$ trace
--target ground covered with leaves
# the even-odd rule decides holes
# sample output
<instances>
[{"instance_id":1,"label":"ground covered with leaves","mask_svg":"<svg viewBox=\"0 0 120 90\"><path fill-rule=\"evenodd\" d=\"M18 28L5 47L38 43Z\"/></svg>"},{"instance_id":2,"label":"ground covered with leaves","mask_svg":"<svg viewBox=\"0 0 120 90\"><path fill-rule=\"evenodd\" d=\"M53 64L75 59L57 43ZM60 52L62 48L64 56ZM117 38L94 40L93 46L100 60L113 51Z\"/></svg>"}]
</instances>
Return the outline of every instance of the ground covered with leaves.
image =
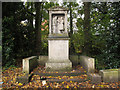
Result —
<instances>
[{"instance_id":1,"label":"ground covered with leaves","mask_svg":"<svg viewBox=\"0 0 120 90\"><path fill-rule=\"evenodd\" d=\"M11 88L119 88L120 82L112 83L106 83L102 82L97 84L92 84L90 80L87 79L87 75L88 74L84 73L80 75L74 76L67 76L63 75L59 76L44 76L36 75L36 74L32 76L31 81L29 83L25 84L20 83L16 81L16 79L18 76L22 76L26 75L22 73L22 67L17 68L13 67L11 67L5 70L3 70L2 75L2 88L8 88L6 89ZM35 69L34 69L32 73L36 72L37 70L40 73L46 73L45 68L43 66L39 66ZM86 72L81 66L77 66L76 68L75 66L71 72L75 72L76 70L80 70ZM43 80L40 78L44 78L42 77L47 78L51 80ZM73 80L81 80L81 82L77 82ZM59 72L54 72L52 73L56 74ZM61 82L57 82L57 80L59 81ZM54 82L51 82L52 81Z\"/></svg>"}]
</instances>

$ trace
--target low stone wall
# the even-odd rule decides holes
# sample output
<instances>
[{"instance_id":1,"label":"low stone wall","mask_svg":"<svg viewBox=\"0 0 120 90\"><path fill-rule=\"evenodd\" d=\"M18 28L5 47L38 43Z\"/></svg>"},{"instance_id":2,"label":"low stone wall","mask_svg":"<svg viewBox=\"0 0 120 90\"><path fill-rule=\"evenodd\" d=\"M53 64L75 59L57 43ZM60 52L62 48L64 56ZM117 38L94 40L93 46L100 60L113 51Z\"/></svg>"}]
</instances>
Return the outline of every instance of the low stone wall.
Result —
<instances>
[{"instance_id":1,"label":"low stone wall","mask_svg":"<svg viewBox=\"0 0 120 90\"><path fill-rule=\"evenodd\" d=\"M88 73L94 73L95 69L95 62L94 58L93 58L86 56L80 56L80 63L83 67Z\"/></svg>"},{"instance_id":2,"label":"low stone wall","mask_svg":"<svg viewBox=\"0 0 120 90\"><path fill-rule=\"evenodd\" d=\"M76 66L76 65L80 64L80 60L78 55L70 55L69 58L72 63L72 65Z\"/></svg>"},{"instance_id":3,"label":"low stone wall","mask_svg":"<svg viewBox=\"0 0 120 90\"><path fill-rule=\"evenodd\" d=\"M38 63L37 60L37 56L33 56L26 58L22 60L23 66L23 72L27 74L29 74L33 69L37 67Z\"/></svg>"},{"instance_id":4,"label":"low stone wall","mask_svg":"<svg viewBox=\"0 0 120 90\"><path fill-rule=\"evenodd\" d=\"M38 60L38 64L41 65L45 66L45 64L48 60L48 56L39 56Z\"/></svg>"},{"instance_id":5,"label":"low stone wall","mask_svg":"<svg viewBox=\"0 0 120 90\"><path fill-rule=\"evenodd\" d=\"M118 82L120 79L119 80L120 76L119 73L119 69L108 69L106 70L100 70L99 73L101 75L103 82Z\"/></svg>"},{"instance_id":6,"label":"low stone wall","mask_svg":"<svg viewBox=\"0 0 120 90\"><path fill-rule=\"evenodd\" d=\"M76 65L80 64L84 67L82 68L85 68L87 72L92 73L90 72L94 72L95 68L95 63L94 58L92 58L85 56L71 55L70 54L69 58L72 63L72 65L76 66ZM39 56L38 61L39 66L40 65L44 65L45 67L45 63L48 61L48 56Z\"/></svg>"}]
</instances>

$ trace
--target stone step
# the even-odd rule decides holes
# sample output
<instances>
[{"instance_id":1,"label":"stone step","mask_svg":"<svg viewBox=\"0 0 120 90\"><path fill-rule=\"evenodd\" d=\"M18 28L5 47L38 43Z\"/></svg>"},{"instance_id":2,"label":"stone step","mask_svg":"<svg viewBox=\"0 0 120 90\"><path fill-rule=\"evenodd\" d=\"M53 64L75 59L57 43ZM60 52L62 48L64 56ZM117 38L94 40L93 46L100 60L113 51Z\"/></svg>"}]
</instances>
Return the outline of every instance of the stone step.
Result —
<instances>
[{"instance_id":1,"label":"stone step","mask_svg":"<svg viewBox=\"0 0 120 90\"><path fill-rule=\"evenodd\" d=\"M72 82L70 81L75 82L84 82L88 80L82 79L78 78L80 79L76 78L78 79L46 79L46 81L51 83L58 82L56 83L68 82Z\"/></svg>"},{"instance_id":2,"label":"stone step","mask_svg":"<svg viewBox=\"0 0 120 90\"><path fill-rule=\"evenodd\" d=\"M36 72L32 73L35 75L44 76L79 76L83 74L86 74L86 72L82 71L77 71L73 72L52 72L54 73L50 72L48 72L42 73L44 72L38 73L40 72Z\"/></svg>"},{"instance_id":3,"label":"stone step","mask_svg":"<svg viewBox=\"0 0 120 90\"><path fill-rule=\"evenodd\" d=\"M85 79L78 78L68 79L61 79L51 78L47 78L44 80L40 80L40 82L46 81L47 82L54 83L54 82L58 83L67 82L76 82L80 83L81 82L85 82L89 80ZM33 82L37 82L35 81L37 80L33 81Z\"/></svg>"}]
</instances>

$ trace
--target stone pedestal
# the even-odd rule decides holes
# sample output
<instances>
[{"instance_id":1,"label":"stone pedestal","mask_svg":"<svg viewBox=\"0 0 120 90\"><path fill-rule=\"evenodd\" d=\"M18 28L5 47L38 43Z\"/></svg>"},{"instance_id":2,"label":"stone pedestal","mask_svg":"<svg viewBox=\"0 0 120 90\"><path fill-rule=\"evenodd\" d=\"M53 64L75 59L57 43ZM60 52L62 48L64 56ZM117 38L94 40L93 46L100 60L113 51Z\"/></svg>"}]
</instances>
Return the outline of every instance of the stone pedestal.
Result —
<instances>
[{"instance_id":1,"label":"stone pedestal","mask_svg":"<svg viewBox=\"0 0 120 90\"><path fill-rule=\"evenodd\" d=\"M48 50L49 53L48 58L49 59L47 63L46 64L46 70L49 71L70 71L72 68L72 64L70 60L69 59L69 38L49 38L48 43L49 52Z\"/></svg>"}]
</instances>

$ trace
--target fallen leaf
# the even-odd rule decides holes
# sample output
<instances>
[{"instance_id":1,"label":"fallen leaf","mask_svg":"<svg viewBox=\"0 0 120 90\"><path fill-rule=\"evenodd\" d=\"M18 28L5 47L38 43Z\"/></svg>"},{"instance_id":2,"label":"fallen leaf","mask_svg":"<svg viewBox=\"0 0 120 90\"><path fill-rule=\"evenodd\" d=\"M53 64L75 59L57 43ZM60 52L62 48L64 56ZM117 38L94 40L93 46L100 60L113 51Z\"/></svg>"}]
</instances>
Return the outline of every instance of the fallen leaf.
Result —
<instances>
[{"instance_id":1,"label":"fallen leaf","mask_svg":"<svg viewBox=\"0 0 120 90\"><path fill-rule=\"evenodd\" d=\"M22 83L18 83L18 86L22 86L23 84Z\"/></svg>"},{"instance_id":2,"label":"fallen leaf","mask_svg":"<svg viewBox=\"0 0 120 90\"><path fill-rule=\"evenodd\" d=\"M69 88L68 84L66 88Z\"/></svg>"},{"instance_id":3,"label":"fallen leaf","mask_svg":"<svg viewBox=\"0 0 120 90\"><path fill-rule=\"evenodd\" d=\"M94 85L91 87L94 88Z\"/></svg>"}]
</instances>

